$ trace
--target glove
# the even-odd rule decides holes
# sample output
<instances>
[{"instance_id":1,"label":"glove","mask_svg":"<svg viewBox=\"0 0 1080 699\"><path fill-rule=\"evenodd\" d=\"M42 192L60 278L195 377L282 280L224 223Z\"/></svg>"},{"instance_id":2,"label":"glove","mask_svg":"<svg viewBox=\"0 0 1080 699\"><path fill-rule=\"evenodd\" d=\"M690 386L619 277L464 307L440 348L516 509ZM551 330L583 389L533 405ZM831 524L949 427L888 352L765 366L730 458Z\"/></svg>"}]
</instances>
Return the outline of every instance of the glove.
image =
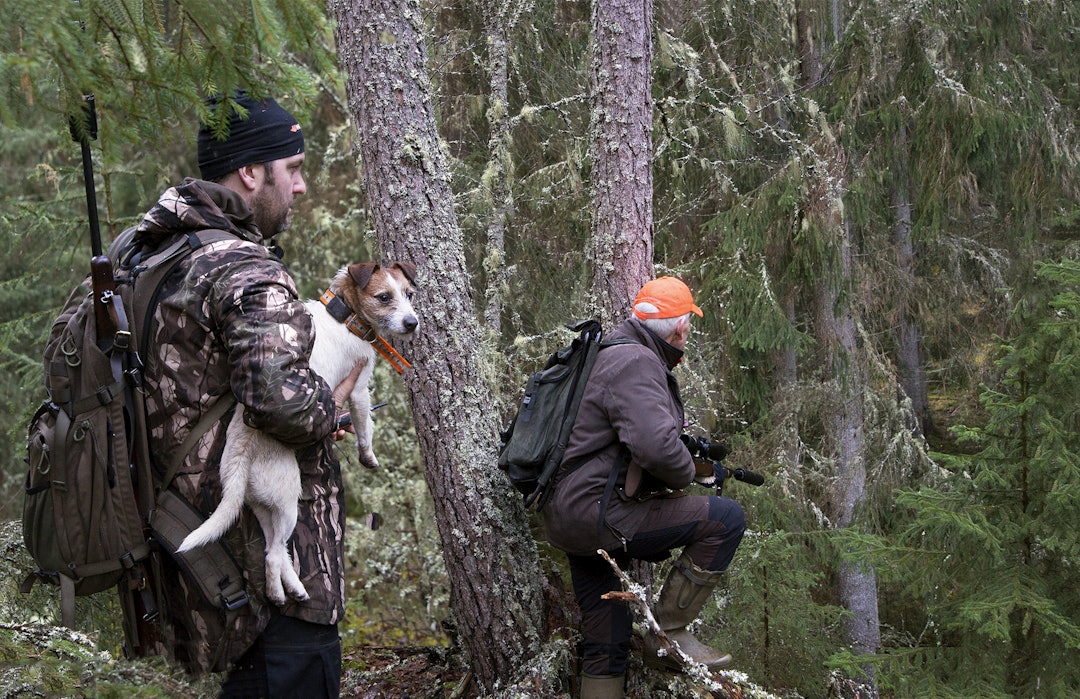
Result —
<instances>
[{"instance_id":1,"label":"glove","mask_svg":"<svg viewBox=\"0 0 1080 699\"><path fill-rule=\"evenodd\" d=\"M694 482L704 486L714 486L717 479L713 461L706 459L694 459L695 469L695 473Z\"/></svg>"}]
</instances>

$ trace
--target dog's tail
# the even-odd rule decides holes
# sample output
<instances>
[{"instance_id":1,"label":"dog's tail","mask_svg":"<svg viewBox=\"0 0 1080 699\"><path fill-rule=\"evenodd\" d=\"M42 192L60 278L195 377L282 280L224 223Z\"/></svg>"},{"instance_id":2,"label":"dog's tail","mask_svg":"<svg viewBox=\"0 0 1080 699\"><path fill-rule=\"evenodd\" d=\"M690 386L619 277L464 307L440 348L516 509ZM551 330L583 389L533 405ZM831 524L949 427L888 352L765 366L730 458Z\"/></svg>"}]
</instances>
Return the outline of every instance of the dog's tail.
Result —
<instances>
[{"instance_id":1,"label":"dog's tail","mask_svg":"<svg viewBox=\"0 0 1080 699\"><path fill-rule=\"evenodd\" d=\"M220 468L221 500L214 512L208 517L206 521L188 535L181 543L176 552L181 553L217 541L236 521L244 504L247 490L246 471L240 464L249 452L251 443L256 435L256 431L246 427L242 421L242 407L239 405L227 432L227 440L222 454Z\"/></svg>"}]
</instances>

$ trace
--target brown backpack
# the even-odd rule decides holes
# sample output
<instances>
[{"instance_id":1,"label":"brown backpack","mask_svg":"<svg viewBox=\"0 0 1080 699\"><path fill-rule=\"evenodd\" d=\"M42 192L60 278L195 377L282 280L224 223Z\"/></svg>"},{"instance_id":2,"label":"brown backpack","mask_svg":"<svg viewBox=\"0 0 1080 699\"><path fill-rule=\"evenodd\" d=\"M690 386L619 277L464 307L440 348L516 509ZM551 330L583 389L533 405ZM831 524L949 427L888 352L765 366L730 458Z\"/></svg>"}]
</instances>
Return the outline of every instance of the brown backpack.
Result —
<instances>
[{"instance_id":1,"label":"brown backpack","mask_svg":"<svg viewBox=\"0 0 1080 699\"><path fill-rule=\"evenodd\" d=\"M74 598L118 587L123 607L126 650L130 656L152 653L153 624L158 620L154 568L162 550L173 556L178 544L203 518L166 487L189 449L235 402L233 398L219 400L170 459L164 477L155 477L149 456L138 347L147 345L160 286L179 263L207 243L228 238L228 232L212 230L180 236L142 261L131 258L133 229L119 236L113 245L115 291L110 298L117 329L111 336L99 338L89 278L73 291L53 325L44 354L44 381L48 396L28 425L28 461L22 525L24 542L37 567L25 580L21 589L28 592L36 579L60 585L62 623L74 627ZM247 602L240 570L220 545L200 548L178 561L210 601L231 612Z\"/></svg>"}]
</instances>

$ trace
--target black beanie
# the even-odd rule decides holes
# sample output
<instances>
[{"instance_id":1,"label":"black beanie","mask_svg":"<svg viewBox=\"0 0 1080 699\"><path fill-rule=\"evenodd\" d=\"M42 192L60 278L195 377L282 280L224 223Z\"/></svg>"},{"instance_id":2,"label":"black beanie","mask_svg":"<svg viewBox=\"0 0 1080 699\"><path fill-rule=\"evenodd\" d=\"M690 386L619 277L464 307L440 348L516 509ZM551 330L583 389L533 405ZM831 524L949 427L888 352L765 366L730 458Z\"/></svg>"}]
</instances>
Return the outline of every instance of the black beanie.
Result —
<instances>
[{"instance_id":1,"label":"black beanie","mask_svg":"<svg viewBox=\"0 0 1080 699\"><path fill-rule=\"evenodd\" d=\"M299 154L304 152L304 140L300 125L294 117L269 97L257 101L241 91L235 97L235 102L248 111L247 117L242 118L234 112L229 118L227 139L223 141L216 139L205 124L201 125L198 135L198 164L203 180L215 180L246 165L265 163Z\"/></svg>"}]
</instances>

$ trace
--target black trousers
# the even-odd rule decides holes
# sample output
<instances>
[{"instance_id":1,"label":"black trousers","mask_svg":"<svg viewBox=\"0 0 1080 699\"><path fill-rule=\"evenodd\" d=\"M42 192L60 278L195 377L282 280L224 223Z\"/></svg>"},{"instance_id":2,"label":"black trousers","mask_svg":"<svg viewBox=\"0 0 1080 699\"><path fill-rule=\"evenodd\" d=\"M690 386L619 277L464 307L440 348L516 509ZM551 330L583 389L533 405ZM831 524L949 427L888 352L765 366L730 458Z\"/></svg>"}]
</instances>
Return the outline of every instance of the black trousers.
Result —
<instances>
[{"instance_id":1,"label":"black trousers","mask_svg":"<svg viewBox=\"0 0 1080 699\"><path fill-rule=\"evenodd\" d=\"M734 500L720 496L683 496L650 501L651 510L642 527L624 549L609 552L622 569L633 559L656 561L667 559L672 549L685 546L684 551L698 567L711 571L726 571L740 543L746 526L743 510ZM634 611L623 601L601 599L602 594L621 589L620 581L608 563L598 555L584 556L568 555L574 591L582 614L582 636L583 673L595 676L623 675L628 659Z\"/></svg>"},{"instance_id":2,"label":"black trousers","mask_svg":"<svg viewBox=\"0 0 1080 699\"><path fill-rule=\"evenodd\" d=\"M249 650L236 662L223 682L221 699L314 699L339 697L342 670L341 649L337 626L316 624L277 614Z\"/></svg>"}]
</instances>

